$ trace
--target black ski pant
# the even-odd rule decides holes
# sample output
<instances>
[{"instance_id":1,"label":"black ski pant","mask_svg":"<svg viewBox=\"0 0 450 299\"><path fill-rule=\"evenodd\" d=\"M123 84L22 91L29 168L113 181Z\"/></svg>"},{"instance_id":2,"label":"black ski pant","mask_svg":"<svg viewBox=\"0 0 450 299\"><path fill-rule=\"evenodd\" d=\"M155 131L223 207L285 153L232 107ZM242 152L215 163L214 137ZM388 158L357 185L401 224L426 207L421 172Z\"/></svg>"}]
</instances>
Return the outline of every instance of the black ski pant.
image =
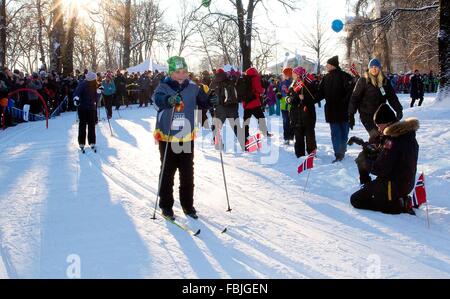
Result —
<instances>
[{"instance_id":1,"label":"black ski pant","mask_svg":"<svg viewBox=\"0 0 450 299\"><path fill-rule=\"evenodd\" d=\"M194 142L182 143L175 143L159 142L159 147L161 163L163 163L164 155L167 145L167 157L166 157L164 169L161 168L160 178L162 176L160 191L160 201L159 205L161 209L173 208L174 203L173 188L175 175L176 171L179 170L179 182L180 180L179 194L180 202L183 209L189 210L193 208L194 185ZM180 152L180 149L184 149L185 150Z\"/></svg>"},{"instance_id":2,"label":"black ski pant","mask_svg":"<svg viewBox=\"0 0 450 299\"><path fill-rule=\"evenodd\" d=\"M264 114L261 107L256 107L258 108L250 109L245 109L244 112L244 121L245 143L248 139L249 135L249 125L251 116L254 116L258 121L259 130L261 131L264 136L267 136L268 131L266 123Z\"/></svg>"},{"instance_id":3,"label":"black ski pant","mask_svg":"<svg viewBox=\"0 0 450 299\"><path fill-rule=\"evenodd\" d=\"M315 130L314 126L297 126L299 127L295 127L294 131L295 139L295 153L297 158L304 156L305 156L305 149L308 154L312 153L313 151L317 149ZM305 141L306 143L306 148L305 145Z\"/></svg>"},{"instance_id":4,"label":"black ski pant","mask_svg":"<svg viewBox=\"0 0 450 299\"><path fill-rule=\"evenodd\" d=\"M419 99L418 107L419 106L421 106L424 100L424 98L422 95L421 97L417 99L418 98L412 98L410 106L411 108L414 107L415 101Z\"/></svg>"},{"instance_id":5,"label":"black ski pant","mask_svg":"<svg viewBox=\"0 0 450 299\"><path fill-rule=\"evenodd\" d=\"M238 140L242 148L245 143L243 141L242 130L239 117L238 108L239 110L238 104L226 105L228 106L221 105L217 106L215 112L213 125L212 129L215 137L217 133L216 129L218 128L222 129L223 125L228 118L229 123L233 130L234 134Z\"/></svg>"},{"instance_id":6,"label":"black ski pant","mask_svg":"<svg viewBox=\"0 0 450 299\"><path fill-rule=\"evenodd\" d=\"M378 211L389 214L400 214L403 210L403 204L398 193L396 184L393 182L378 178L366 184L359 190L352 195L350 200L353 207L360 209Z\"/></svg>"},{"instance_id":7,"label":"black ski pant","mask_svg":"<svg viewBox=\"0 0 450 299\"><path fill-rule=\"evenodd\" d=\"M148 105L149 98L150 94L150 91L148 90L141 90L139 96L139 107L142 107L144 104L146 108Z\"/></svg>"},{"instance_id":8,"label":"black ski pant","mask_svg":"<svg viewBox=\"0 0 450 299\"><path fill-rule=\"evenodd\" d=\"M108 95L110 96L103 95L103 97L105 108L107 113L107 117L108 119L112 118L112 110L114 95Z\"/></svg>"},{"instance_id":9,"label":"black ski pant","mask_svg":"<svg viewBox=\"0 0 450 299\"><path fill-rule=\"evenodd\" d=\"M86 143L86 128L87 126L88 134L88 144L96 144L96 135L95 128L97 117L97 115L96 110L78 110L79 122L79 126L78 141L79 145L85 145Z\"/></svg>"}]
</instances>

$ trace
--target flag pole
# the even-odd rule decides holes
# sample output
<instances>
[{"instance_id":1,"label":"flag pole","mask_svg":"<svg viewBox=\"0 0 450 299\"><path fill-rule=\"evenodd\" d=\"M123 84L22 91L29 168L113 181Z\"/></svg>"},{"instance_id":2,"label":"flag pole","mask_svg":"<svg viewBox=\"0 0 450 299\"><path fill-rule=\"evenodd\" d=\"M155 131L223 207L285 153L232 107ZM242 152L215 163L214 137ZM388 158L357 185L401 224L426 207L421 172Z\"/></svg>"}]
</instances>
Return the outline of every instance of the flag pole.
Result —
<instances>
[{"instance_id":1,"label":"flag pole","mask_svg":"<svg viewBox=\"0 0 450 299\"><path fill-rule=\"evenodd\" d=\"M430 229L429 213L428 206L428 202L426 202L426 209L427 221L428 229Z\"/></svg>"},{"instance_id":2,"label":"flag pole","mask_svg":"<svg viewBox=\"0 0 450 299\"><path fill-rule=\"evenodd\" d=\"M304 189L303 194L305 194L308 183L311 170L310 168L308 171L308 173L307 178Z\"/></svg>"}]
</instances>

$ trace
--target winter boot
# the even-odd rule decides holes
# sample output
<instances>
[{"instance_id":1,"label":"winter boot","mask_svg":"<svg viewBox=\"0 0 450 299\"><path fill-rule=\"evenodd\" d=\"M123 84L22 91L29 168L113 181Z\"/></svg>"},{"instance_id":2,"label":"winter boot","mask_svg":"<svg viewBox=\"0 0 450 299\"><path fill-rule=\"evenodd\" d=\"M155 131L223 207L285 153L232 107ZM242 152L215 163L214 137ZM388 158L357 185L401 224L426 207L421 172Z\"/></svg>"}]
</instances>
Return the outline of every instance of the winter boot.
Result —
<instances>
[{"instance_id":1,"label":"winter boot","mask_svg":"<svg viewBox=\"0 0 450 299\"><path fill-rule=\"evenodd\" d=\"M166 218L170 219L171 220L175 220L175 218L174 213L172 208L161 208L162 212L162 215Z\"/></svg>"},{"instance_id":2,"label":"winter boot","mask_svg":"<svg viewBox=\"0 0 450 299\"><path fill-rule=\"evenodd\" d=\"M194 207L193 207L189 209L183 209L183 212L188 216L194 219L198 219L197 213Z\"/></svg>"}]
</instances>

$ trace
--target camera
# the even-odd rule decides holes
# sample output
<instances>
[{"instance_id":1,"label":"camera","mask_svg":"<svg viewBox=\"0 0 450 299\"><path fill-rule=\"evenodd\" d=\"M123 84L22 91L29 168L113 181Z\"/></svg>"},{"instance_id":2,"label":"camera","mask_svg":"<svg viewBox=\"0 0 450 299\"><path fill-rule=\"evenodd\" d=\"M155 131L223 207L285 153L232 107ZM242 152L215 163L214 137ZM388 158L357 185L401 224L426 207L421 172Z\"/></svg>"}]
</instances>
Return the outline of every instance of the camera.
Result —
<instances>
[{"instance_id":1,"label":"camera","mask_svg":"<svg viewBox=\"0 0 450 299\"><path fill-rule=\"evenodd\" d=\"M379 150L378 152L378 148L368 142L366 142L362 139L358 137L354 136L353 136L348 140L347 144L351 147L354 143L355 144L362 146L364 152L365 151L366 152L368 157L374 159L377 157Z\"/></svg>"}]
</instances>

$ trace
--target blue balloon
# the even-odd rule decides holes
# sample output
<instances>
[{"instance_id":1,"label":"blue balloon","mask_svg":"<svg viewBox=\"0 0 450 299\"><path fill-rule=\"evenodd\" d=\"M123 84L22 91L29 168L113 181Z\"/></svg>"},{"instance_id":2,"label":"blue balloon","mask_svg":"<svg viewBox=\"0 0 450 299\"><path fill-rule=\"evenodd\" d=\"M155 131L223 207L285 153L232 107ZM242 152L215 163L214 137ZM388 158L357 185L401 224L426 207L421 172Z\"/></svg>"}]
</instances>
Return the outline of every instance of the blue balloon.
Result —
<instances>
[{"instance_id":1,"label":"blue balloon","mask_svg":"<svg viewBox=\"0 0 450 299\"><path fill-rule=\"evenodd\" d=\"M344 25L342 21L338 19L337 19L332 22L332 27L333 31L338 32L339 32L343 29Z\"/></svg>"}]
</instances>

